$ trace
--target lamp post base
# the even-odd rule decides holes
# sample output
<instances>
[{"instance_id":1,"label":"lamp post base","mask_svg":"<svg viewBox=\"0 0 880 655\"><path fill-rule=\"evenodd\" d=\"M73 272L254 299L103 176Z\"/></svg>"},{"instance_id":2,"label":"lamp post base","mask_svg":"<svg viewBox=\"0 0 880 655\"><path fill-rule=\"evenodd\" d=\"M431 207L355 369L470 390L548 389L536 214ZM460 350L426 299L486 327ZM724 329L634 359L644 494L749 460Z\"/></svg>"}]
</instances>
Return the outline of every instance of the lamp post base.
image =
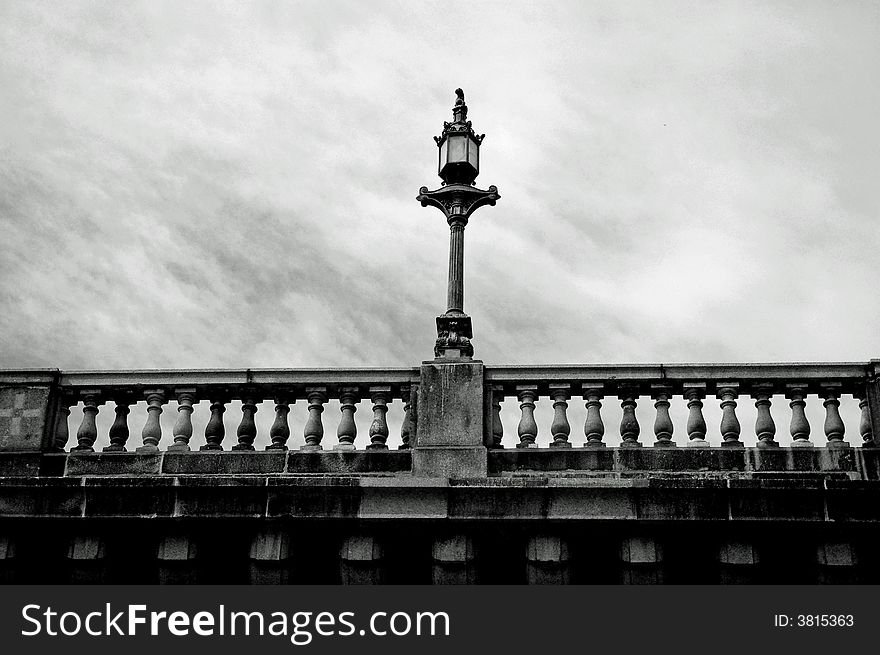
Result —
<instances>
[{"instance_id":1,"label":"lamp post base","mask_svg":"<svg viewBox=\"0 0 880 655\"><path fill-rule=\"evenodd\" d=\"M473 357L474 351L471 339L473 335L471 319L467 314L455 312L445 314L436 318L438 336L434 347L435 358L442 359L469 359Z\"/></svg>"}]
</instances>

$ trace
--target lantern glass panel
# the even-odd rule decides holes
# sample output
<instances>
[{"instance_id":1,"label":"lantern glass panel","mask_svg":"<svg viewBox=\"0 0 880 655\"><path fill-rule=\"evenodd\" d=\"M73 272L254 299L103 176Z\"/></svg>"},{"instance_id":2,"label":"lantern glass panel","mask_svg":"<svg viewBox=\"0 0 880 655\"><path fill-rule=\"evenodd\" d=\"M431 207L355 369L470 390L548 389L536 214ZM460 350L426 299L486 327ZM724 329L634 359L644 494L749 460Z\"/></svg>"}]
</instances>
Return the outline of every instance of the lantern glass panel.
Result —
<instances>
[{"instance_id":1,"label":"lantern glass panel","mask_svg":"<svg viewBox=\"0 0 880 655\"><path fill-rule=\"evenodd\" d=\"M468 153L468 162L473 166L475 170L479 170L479 145L475 142L471 140L469 144Z\"/></svg>"},{"instance_id":2,"label":"lantern glass panel","mask_svg":"<svg viewBox=\"0 0 880 655\"><path fill-rule=\"evenodd\" d=\"M467 158L466 149L468 137L465 135L460 136L451 136L446 140L449 144L449 149L448 162L453 163L466 162Z\"/></svg>"},{"instance_id":3,"label":"lantern glass panel","mask_svg":"<svg viewBox=\"0 0 880 655\"><path fill-rule=\"evenodd\" d=\"M438 172L442 170L447 161L447 157L448 139L443 141L440 147L439 152L439 163Z\"/></svg>"}]
</instances>

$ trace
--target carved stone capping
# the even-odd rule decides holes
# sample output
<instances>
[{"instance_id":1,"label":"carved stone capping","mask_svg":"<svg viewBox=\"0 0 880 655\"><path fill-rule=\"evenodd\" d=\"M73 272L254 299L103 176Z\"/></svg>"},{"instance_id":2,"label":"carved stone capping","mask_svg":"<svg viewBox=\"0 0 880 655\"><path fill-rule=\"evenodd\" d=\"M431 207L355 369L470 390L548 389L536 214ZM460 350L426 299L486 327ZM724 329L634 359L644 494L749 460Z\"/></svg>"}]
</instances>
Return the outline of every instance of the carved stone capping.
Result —
<instances>
[{"instance_id":1,"label":"carved stone capping","mask_svg":"<svg viewBox=\"0 0 880 655\"><path fill-rule=\"evenodd\" d=\"M70 451L89 452L94 452L93 446L97 438L96 415L98 414L99 408L105 401L100 397L101 389L85 389L80 391L80 395L83 400L83 418L77 432L77 446L73 447Z\"/></svg>"},{"instance_id":2,"label":"carved stone capping","mask_svg":"<svg viewBox=\"0 0 880 655\"><path fill-rule=\"evenodd\" d=\"M492 442L490 448L503 449L502 441L503 437L503 425L500 414L501 412L501 404L504 399L504 386L500 384L491 384L491 391L492 422L491 426Z\"/></svg>"},{"instance_id":3,"label":"carved stone capping","mask_svg":"<svg viewBox=\"0 0 880 655\"><path fill-rule=\"evenodd\" d=\"M655 402L656 416L653 428L656 439L654 447L675 447L676 443L672 441L672 437L674 430L674 426L669 414L669 399L672 394L672 389L669 385L655 384L651 384L651 397Z\"/></svg>"},{"instance_id":4,"label":"carved stone capping","mask_svg":"<svg viewBox=\"0 0 880 655\"><path fill-rule=\"evenodd\" d=\"M392 399L390 386L372 386L368 389L373 407L373 419L369 431L369 435L371 443L367 446L367 450L388 450L386 443L389 435L389 431L387 423L386 416L388 409L387 404Z\"/></svg>"},{"instance_id":5,"label":"carved stone capping","mask_svg":"<svg viewBox=\"0 0 880 655\"><path fill-rule=\"evenodd\" d=\"M516 390L522 414L518 427L518 434L520 441L516 448L537 448L536 440L538 429L534 416L535 403L538 397L537 387L529 385L517 385Z\"/></svg>"},{"instance_id":6,"label":"carved stone capping","mask_svg":"<svg viewBox=\"0 0 880 655\"><path fill-rule=\"evenodd\" d=\"M278 450L284 451L288 450L287 442L290 436L290 429L288 421L288 417L290 410L290 404L296 403L289 390L278 390L274 399L275 405L275 418L270 430L270 435L271 443L266 448L267 451Z\"/></svg>"},{"instance_id":7,"label":"carved stone capping","mask_svg":"<svg viewBox=\"0 0 880 655\"><path fill-rule=\"evenodd\" d=\"M162 412L162 405L167 402L164 389L148 389L143 392L144 397L147 402L147 419L142 431L142 437L143 445L137 448L135 452L157 452L159 443L162 435L160 421L159 417Z\"/></svg>"},{"instance_id":8,"label":"carved stone capping","mask_svg":"<svg viewBox=\"0 0 880 655\"><path fill-rule=\"evenodd\" d=\"M328 396L326 387L307 387L305 390L308 402L308 418L304 428L304 443L299 450L306 451L317 451L322 450L321 442L323 438L324 432L322 421L323 405L327 402Z\"/></svg>"},{"instance_id":9,"label":"carved stone capping","mask_svg":"<svg viewBox=\"0 0 880 655\"><path fill-rule=\"evenodd\" d=\"M710 447L709 442L705 439L707 430L707 426L702 412L703 404L702 399L706 397L706 382L689 382L683 383L683 396L687 400L688 414L686 429L688 436L687 447Z\"/></svg>"},{"instance_id":10,"label":"carved stone capping","mask_svg":"<svg viewBox=\"0 0 880 655\"><path fill-rule=\"evenodd\" d=\"M550 445L551 448L570 448L569 436L571 431L570 425L566 413L568 406L567 400L571 397L570 384L566 383L551 383L549 386L550 396L553 401L554 417L550 428L553 439Z\"/></svg>"},{"instance_id":11,"label":"carved stone capping","mask_svg":"<svg viewBox=\"0 0 880 655\"><path fill-rule=\"evenodd\" d=\"M65 392L58 401L58 413L56 419L55 429L52 448L53 452L64 452L66 448L69 437L69 425L70 407L78 402L77 398L71 393Z\"/></svg>"},{"instance_id":12,"label":"carved stone capping","mask_svg":"<svg viewBox=\"0 0 880 655\"><path fill-rule=\"evenodd\" d=\"M635 412L639 395L637 387L628 385L621 385L618 389L618 397L621 401L621 405L623 413L619 429L622 440L620 446L624 448L637 448L643 446L638 440L640 429Z\"/></svg>"},{"instance_id":13,"label":"carved stone capping","mask_svg":"<svg viewBox=\"0 0 880 655\"><path fill-rule=\"evenodd\" d=\"M755 427L755 432L758 440L757 447L762 448L779 447L778 442L774 439L776 432L776 427L772 417L770 409L771 405L771 398L773 394L773 383L759 383L752 386L752 397L755 401L757 412Z\"/></svg>"},{"instance_id":14,"label":"carved stone capping","mask_svg":"<svg viewBox=\"0 0 880 655\"><path fill-rule=\"evenodd\" d=\"M735 399L738 398L739 388L739 383L735 382L719 382L717 385L717 398L721 401L720 406L722 410L722 416L720 426L720 431L723 439L722 443L722 447L744 447L739 438L741 433L741 427L735 412L737 404Z\"/></svg>"},{"instance_id":15,"label":"carved stone capping","mask_svg":"<svg viewBox=\"0 0 880 655\"><path fill-rule=\"evenodd\" d=\"M867 397L867 393L863 391L856 396L859 401L860 415L859 432L863 442L863 447L873 447L875 446L873 428L871 421L869 409L869 403Z\"/></svg>"},{"instance_id":16,"label":"carved stone capping","mask_svg":"<svg viewBox=\"0 0 880 655\"><path fill-rule=\"evenodd\" d=\"M357 429L353 414L357 411L356 403L360 401L359 391L358 387L342 387L339 391L340 395L341 411L341 418L337 430L338 444L334 446L334 450L354 450L357 433Z\"/></svg>"},{"instance_id":17,"label":"carved stone capping","mask_svg":"<svg viewBox=\"0 0 880 655\"><path fill-rule=\"evenodd\" d=\"M809 439L811 428L805 413L807 389L805 384L786 384L786 398L790 400L790 405L792 412L790 428L790 433L792 437L791 447L812 447L815 445Z\"/></svg>"},{"instance_id":18,"label":"carved stone capping","mask_svg":"<svg viewBox=\"0 0 880 655\"><path fill-rule=\"evenodd\" d=\"M109 430L109 436L110 444L102 450L105 452L126 452L125 446L130 434L127 419L130 412L130 405L134 402L132 397L128 394L119 394L113 398L115 405L115 412L116 416L114 422Z\"/></svg>"},{"instance_id":19,"label":"carved stone capping","mask_svg":"<svg viewBox=\"0 0 880 655\"><path fill-rule=\"evenodd\" d=\"M170 452L187 452L191 450L189 444L193 433L192 416L194 409L194 404L198 401L195 387L189 387L187 388L175 388L174 393L177 399L178 407L178 415L172 430L173 442L167 449Z\"/></svg>"},{"instance_id":20,"label":"carved stone capping","mask_svg":"<svg viewBox=\"0 0 880 655\"><path fill-rule=\"evenodd\" d=\"M585 387L583 390L583 399L587 401L585 404L587 411L584 427L584 432L587 440L584 446L590 448L600 448L605 447L603 440L605 428L601 416L601 401L604 397L604 391L602 387Z\"/></svg>"},{"instance_id":21,"label":"carved stone capping","mask_svg":"<svg viewBox=\"0 0 880 655\"><path fill-rule=\"evenodd\" d=\"M827 382L820 385L823 391L822 395L825 399L823 404L826 410L824 429L827 438L827 442L826 446L830 448L847 448L851 445L843 440L845 432L845 426L839 414L839 398L841 394L841 383L835 382Z\"/></svg>"},{"instance_id":22,"label":"carved stone capping","mask_svg":"<svg viewBox=\"0 0 880 655\"><path fill-rule=\"evenodd\" d=\"M222 443L225 436L225 427L223 419L223 415L226 409L224 405L228 402L228 398L223 396L214 396L210 401L210 406L211 416L205 428L205 434L206 444L200 447L201 451L219 450L223 450Z\"/></svg>"},{"instance_id":23,"label":"carved stone capping","mask_svg":"<svg viewBox=\"0 0 880 655\"><path fill-rule=\"evenodd\" d=\"M232 451L252 451L256 449L253 445L256 437L257 431L254 415L258 410L257 404L262 402L262 398L257 394L256 388L248 388L243 390L242 401L242 417L239 425L237 431L238 444L232 447Z\"/></svg>"}]
</instances>

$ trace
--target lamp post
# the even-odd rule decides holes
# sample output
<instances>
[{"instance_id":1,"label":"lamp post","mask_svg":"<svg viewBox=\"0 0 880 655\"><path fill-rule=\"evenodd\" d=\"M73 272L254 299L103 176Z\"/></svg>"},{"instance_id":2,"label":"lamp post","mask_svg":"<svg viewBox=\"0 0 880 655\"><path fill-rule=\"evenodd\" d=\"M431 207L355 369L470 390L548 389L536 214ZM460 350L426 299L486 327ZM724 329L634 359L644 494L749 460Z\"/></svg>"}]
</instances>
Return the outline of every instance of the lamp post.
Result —
<instances>
[{"instance_id":1,"label":"lamp post","mask_svg":"<svg viewBox=\"0 0 880 655\"><path fill-rule=\"evenodd\" d=\"M494 205L500 196L495 185L484 191L475 187L474 182L479 173L479 149L485 135L477 135L467 119L467 107L462 89L457 89L452 122L445 122L442 134L434 139L438 147L438 174L442 180L442 187L432 191L423 186L417 197L422 206L434 206L442 211L450 227L449 269L446 313L436 318L438 335L435 345L435 357L447 359L464 358L470 359L473 355L471 318L464 312L464 230L472 213L483 205Z\"/></svg>"}]
</instances>

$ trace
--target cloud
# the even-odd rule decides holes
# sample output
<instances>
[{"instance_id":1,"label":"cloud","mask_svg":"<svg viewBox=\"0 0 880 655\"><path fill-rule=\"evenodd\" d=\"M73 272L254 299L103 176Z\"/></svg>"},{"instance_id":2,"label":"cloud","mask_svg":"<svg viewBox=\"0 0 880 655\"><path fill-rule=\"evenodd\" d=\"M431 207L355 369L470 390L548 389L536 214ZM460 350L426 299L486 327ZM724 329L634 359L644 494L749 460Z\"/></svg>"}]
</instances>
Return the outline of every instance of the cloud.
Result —
<instances>
[{"instance_id":1,"label":"cloud","mask_svg":"<svg viewBox=\"0 0 880 655\"><path fill-rule=\"evenodd\" d=\"M5 238L0 273L0 360L3 366L79 368L414 365L432 355L434 317L444 310L448 230L438 211L420 208L414 198L420 186L436 184L434 136L448 119L455 86L465 88L475 129L486 134L479 185L497 184L503 197L496 207L479 210L467 230L466 305L474 320L476 354L488 363L655 361L862 360L878 354L877 232L877 86L880 17L872 3L840 7L751 4L637 4L469 5L466 20L443 3L352 4L6 3L0 11L1 81L0 219Z\"/></svg>"}]
</instances>

